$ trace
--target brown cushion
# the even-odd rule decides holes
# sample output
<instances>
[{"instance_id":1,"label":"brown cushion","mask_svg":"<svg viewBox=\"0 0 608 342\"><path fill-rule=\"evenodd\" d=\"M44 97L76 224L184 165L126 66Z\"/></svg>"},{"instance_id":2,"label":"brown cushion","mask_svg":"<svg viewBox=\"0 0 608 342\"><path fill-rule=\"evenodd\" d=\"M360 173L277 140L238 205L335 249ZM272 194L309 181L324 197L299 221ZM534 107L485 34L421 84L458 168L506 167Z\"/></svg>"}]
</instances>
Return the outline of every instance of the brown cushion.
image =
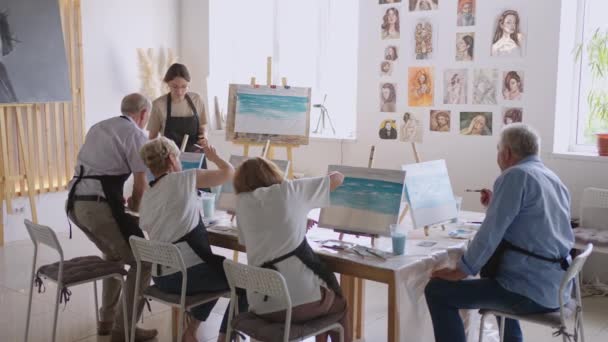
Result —
<instances>
[{"instance_id":1,"label":"brown cushion","mask_svg":"<svg viewBox=\"0 0 608 342\"><path fill-rule=\"evenodd\" d=\"M240 314L233 319L231 324L234 329L244 333L254 339L267 342L283 341L283 337L285 324L281 323L270 322L261 318L252 312ZM289 340L297 340L312 334L324 328L341 320L345 313L332 314L301 324L291 324Z\"/></svg>"},{"instance_id":2,"label":"brown cushion","mask_svg":"<svg viewBox=\"0 0 608 342\"><path fill-rule=\"evenodd\" d=\"M106 261L98 256L84 256L68 260L63 262L63 277L62 282L66 288L73 284L113 274L117 274L126 275L127 272L122 264L115 262ZM59 262L42 266L38 270L38 275L51 279L56 282L58 280Z\"/></svg>"},{"instance_id":3,"label":"brown cushion","mask_svg":"<svg viewBox=\"0 0 608 342\"><path fill-rule=\"evenodd\" d=\"M577 243L584 244L592 243L596 248L608 248L608 229L603 229L587 228L582 227L574 229L575 238Z\"/></svg>"},{"instance_id":4,"label":"brown cushion","mask_svg":"<svg viewBox=\"0 0 608 342\"><path fill-rule=\"evenodd\" d=\"M187 309L193 306L196 306L219 298L225 296L229 296L230 292L228 291L220 291L218 292L208 292L190 296L186 296L186 307ZM157 300L180 305L180 295L176 294L167 293L161 290L155 285L151 286L144 290L144 295L149 296Z\"/></svg>"}]
</instances>

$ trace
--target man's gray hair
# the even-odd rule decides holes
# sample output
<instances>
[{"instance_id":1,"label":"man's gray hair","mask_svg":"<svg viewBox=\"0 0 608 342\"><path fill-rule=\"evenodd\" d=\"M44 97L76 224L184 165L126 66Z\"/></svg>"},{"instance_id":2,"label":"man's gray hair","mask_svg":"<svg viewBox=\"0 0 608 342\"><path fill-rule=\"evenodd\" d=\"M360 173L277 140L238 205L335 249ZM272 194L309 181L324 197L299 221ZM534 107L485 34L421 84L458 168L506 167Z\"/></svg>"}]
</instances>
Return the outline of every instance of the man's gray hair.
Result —
<instances>
[{"instance_id":1,"label":"man's gray hair","mask_svg":"<svg viewBox=\"0 0 608 342\"><path fill-rule=\"evenodd\" d=\"M146 109L149 111L151 108L151 103L149 99L143 95L138 93L133 93L124 97L121 103L121 113L124 115L128 115L139 114L142 110Z\"/></svg>"},{"instance_id":2,"label":"man's gray hair","mask_svg":"<svg viewBox=\"0 0 608 342\"><path fill-rule=\"evenodd\" d=\"M500 145L503 147L508 147L513 153L522 158L525 158L532 155L536 155L539 153L540 143L540 138L537 132L531 127L525 124L519 123L514 123L506 126L502 131L500 137Z\"/></svg>"}]
</instances>

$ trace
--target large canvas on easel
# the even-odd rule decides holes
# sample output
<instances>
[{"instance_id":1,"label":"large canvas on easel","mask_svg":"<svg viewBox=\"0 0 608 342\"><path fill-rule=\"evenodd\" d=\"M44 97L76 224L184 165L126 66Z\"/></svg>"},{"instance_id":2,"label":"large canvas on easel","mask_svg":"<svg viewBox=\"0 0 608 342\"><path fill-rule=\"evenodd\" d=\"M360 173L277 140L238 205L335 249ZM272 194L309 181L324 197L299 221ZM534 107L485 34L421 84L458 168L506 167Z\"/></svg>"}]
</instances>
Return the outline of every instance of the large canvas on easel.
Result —
<instances>
[{"instance_id":1,"label":"large canvas on easel","mask_svg":"<svg viewBox=\"0 0 608 342\"><path fill-rule=\"evenodd\" d=\"M69 81L69 75L58 0L3 0L0 7L0 103L29 103L62 102L71 101L71 93Z\"/></svg>"},{"instance_id":2,"label":"large canvas on easel","mask_svg":"<svg viewBox=\"0 0 608 342\"><path fill-rule=\"evenodd\" d=\"M427 162L405 165L401 168L407 172L407 176L405 180L405 194L410 210L414 226L418 228L448 221L456 218L458 214L445 160L436 160Z\"/></svg>"},{"instance_id":3,"label":"large canvas on easel","mask_svg":"<svg viewBox=\"0 0 608 342\"><path fill-rule=\"evenodd\" d=\"M319 220L320 227L337 229L352 232L356 232L376 235L389 235L389 224L397 224L404 184L405 171L343 166L339 165L330 165L327 172L338 171L345 175L344 183L330 194L330 207L322 208Z\"/></svg>"},{"instance_id":4,"label":"large canvas on easel","mask_svg":"<svg viewBox=\"0 0 608 342\"><path fill-rule=\"evenodd\" d=\"M219 196L217 207L221 210L230 211L234 212L236 207L236 196L233 185L232 180L231 180L222 185L222 187ZM231 155L229 161L230 164L236 169L243 162L248 159L248 157L233 155ZM285 160L272 160L286 176L289 168L289 161Z\"/></svg>"},{"instance_id":5,"label":"large canvas on easel","mask_svg":"<svg viewBox=\"0 0 608 342\"><path fill-rule=\"evenodd\" d=\"M311 89L302 87L264 86L258 86L231 84L229 88L228 111L226 133L227 140L244 143L263 143L269 140L273 144L300 145L307 145L309 138L310 110L311 98Z\"/></svg>"}]
</instances>

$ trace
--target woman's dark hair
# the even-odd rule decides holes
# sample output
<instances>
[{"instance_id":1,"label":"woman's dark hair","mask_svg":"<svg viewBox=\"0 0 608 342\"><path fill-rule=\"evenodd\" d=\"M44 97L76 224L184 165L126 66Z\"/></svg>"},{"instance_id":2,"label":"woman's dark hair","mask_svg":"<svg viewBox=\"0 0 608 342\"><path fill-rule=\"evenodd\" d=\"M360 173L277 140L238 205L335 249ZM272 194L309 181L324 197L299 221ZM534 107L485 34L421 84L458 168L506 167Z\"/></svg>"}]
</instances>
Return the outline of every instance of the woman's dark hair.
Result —
<instances>
[{"instance_id":1,"label":"woman's dark hair","mask_svg":"<svg viewBox=\"0 0 608 342\"><path fill-rule=\"evenodd\" d=\"M393 84L389 83L386 83L382 85L383 90L385 88L389 89L389 94L390 92L388 99L386 99L383 101L387 103L396 102L396 92Z\"/></svg>"},{"instance_id":2,"label":"woman's dark hair","mask_svg":"<svg viewBox=\"0 0 608 342\"><path fill-rule=\"evenodd\" d=\"M178 77L180 77L184 79L189 82L191 81L190 75L188 70L186 66L182 64L178 63L173 63L168 69L164 77L163 82L167 83Z\"/></svg>"},{"instance_id":3,"label":"woman's dark hair","mask_svg":"<svg viewBox=\"0 0 608 342\"><path fill-rule=\"evenodd\" d=\"M8 55L14 48L14 43L19 41L13 37L8 21L8 11L0 11L0 38L2 42L2 50L1 52L2 56Z\"/></svg>"},{"instance_id":4,"label":"woman's dark hair","mask_svg":"<svg viewBox=\"0 0 608 342\"><path fill-rule=\"evenodd\" d=\"M502 24L508 15L513 15L515 19L515 28L514 33L510 34L510 38L515 42L518 47L520 44L518 37L520 30L519 28L520 20L518 12L513 10L507 10L503 12L498 21L493 40L492 41L493 44L500 40L503 34Z\"/></svg>"},{"instance_id":5,"label":"woman's dark hair","mask_svg":"<svg viewBox=\"0 0 608 342\"><path fill-rule=\"evenodd\" d=\"M474 39L473 37L469 35L466 35L462 37L462 40L467 44L468 48L467 47L467 52L471 58L473 57L474 49Z\"/></svg>"},{"instance_id":6,"label":"woman's dark hair","mask_svg":"<svg viewBox=\"0 0 608 342\"><path fill-rule=\"evenodd\" d=\"M382 29L388 31L390 24L388 23L388 19L389 11L393 11L397 18L394 27L397 32L400 32L400 25L399 12L397 8L393 7L387 9L383 17L383 23L381 26Z\"/></svg>"}]
</instances>

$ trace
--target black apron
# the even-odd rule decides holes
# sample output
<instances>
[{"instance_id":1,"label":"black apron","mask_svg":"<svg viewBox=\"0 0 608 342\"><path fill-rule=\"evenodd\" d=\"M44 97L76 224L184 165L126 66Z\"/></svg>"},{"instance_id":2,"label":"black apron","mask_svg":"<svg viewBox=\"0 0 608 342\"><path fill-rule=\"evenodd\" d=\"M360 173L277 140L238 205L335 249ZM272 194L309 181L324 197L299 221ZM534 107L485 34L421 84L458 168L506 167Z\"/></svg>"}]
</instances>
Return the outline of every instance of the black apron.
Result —
<instances>
[{"instance_id":1,"label":"black apron","mask_svg":"<svg viewBox=\"0 0 608 342\"><path fill-rule=\"evenodd\" d=\"M317 276L324 281L331 290L341 297L343 296L342 291L333 272L330 271L310 246L305 237L301 244L294 250L284 255L264 263L259 267L271 269L278 271L275 265L276 264L292 256L296 257Z\"/></svg>"},{"instance_id":2,"label":"black apron","mask_svg":"<svg viewBox=\"0 0 608 342\"><path fill-rule=\"evenodd\" d=\"M73 176L76 180L69 192L66 207L66 212L69 216L74 207L74 203L78 196L75 195L76 188L82 179L95 179L101 182L105 198L111 210L113 218L115 219L126 242L129 243L129 237L133 235L144 238L144 235L138 224L138 218L125 212L123 192L124 184L132 173L117 175L94 175L84 176L84 168L81 164L78 176ZM70 226L70 239L71 237L71 224ZM124 116L120 117L129 120Z\"/></svg>"},{"instance_id":3,"label":"black apron","mask_svg":"<svg viewBox=\"0 0 608 342\"><path fill-rule=\"evenodd\" d=\"M188 245L195 253L200 258L215 271L225 277L225 274L223 264L225 257L213 254L209 241L206 228L201 217L199 215L199 222L197 226L181 238L173 243L176 244L182 242L186 242ZM167 174L165 174L148 183L152 187ZM158 272L159 276L162 273L159 266Z\"/></svg>"},{"instance_id":4,"label":"black apron","mask_svg":"<svg viewBox=\"0 0 608 342\"><path fill-rule=\"evenodd\" d=\"M179 148L180 148L185 134L189 135L185 151L190 152L196 151L197 149L194 145L198 142L199 129L200 125L197 111L191 98L186 93L185 98L194 114L190 117L174 117L171 115L172 111L172 104L171 95L167 94L166 120L163 135L168 138L174 141Z\"/></svg>"}]
</instances>

